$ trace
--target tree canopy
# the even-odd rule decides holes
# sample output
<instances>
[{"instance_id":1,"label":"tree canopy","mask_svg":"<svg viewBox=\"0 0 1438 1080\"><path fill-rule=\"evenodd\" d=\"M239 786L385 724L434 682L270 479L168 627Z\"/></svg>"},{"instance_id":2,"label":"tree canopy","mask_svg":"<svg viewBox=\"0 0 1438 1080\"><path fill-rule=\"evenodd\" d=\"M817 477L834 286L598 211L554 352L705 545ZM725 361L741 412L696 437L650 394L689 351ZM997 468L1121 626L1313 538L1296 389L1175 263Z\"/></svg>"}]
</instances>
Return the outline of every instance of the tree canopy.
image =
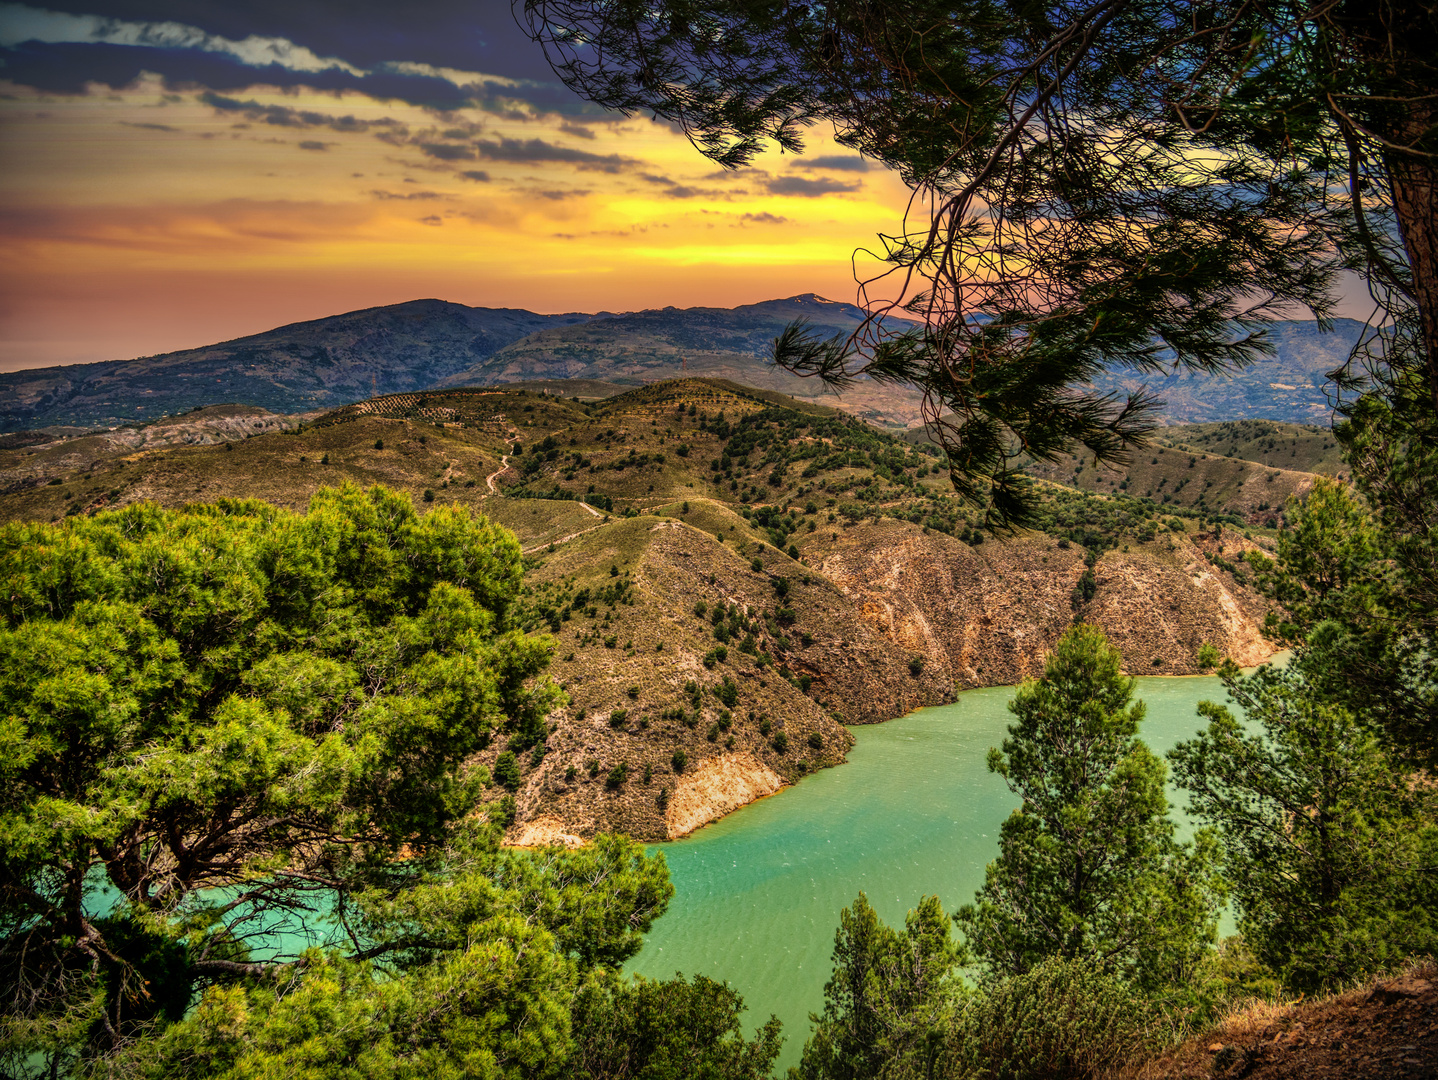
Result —
<instances>
[{"instance_id":1,"label":"tree canopy","mask_svg":"<svg viewBox=\"0 0 1438 1080\"><path fill-rule=\"evenodd\" d=\"M970 946L992 975L1023 975L1050 957L1085 960L1120 974L1147 990L1156 991L1186 983L1214 939L1221 891L1210 837L1201 833L1193 845L1177 843L1164 789L1165 766L1137 736L1145 706L1131 700L1135 681L1120 674L1121 658L1097 629L1079 623L1064 634L1046 661L1042 678L1021 685L1009 708L1017 718L1001 749L990 750L989 768L1002 776L1023 802L1001 826L998 858L989 866L975 905L961 909L958 919Z\"/></svg>"},{"instance_id":2,"label":"tree canopy","mask_svg":"<svg viewBox=\"0 0 1438 1080\"><path fill-rule=\"evenodd\" d=\"M102 1068L112 1075L272 1075L279 1061L302 1076L558 1076L573 1049L571 1010L579 988L630 958L673 893L663 861L624 838L603 837L579 852L506 851L480 797L488 775L471 758L496 736L522 747L545 737L544 716L564 698L544 673L553 646L510 625L522 564L514 535L458 506L418 515L401 494L350 487L320 490L303 516L259 502L224 502L168 512L148 503L50 524L7 524L0 535L0 987L0 1057L8 1076ZM731 1030L733 1007L675 990L658 1004L693 1015L697 1030ZM729 1034L726 1053L742 1066L776 1042L774 1033L753 1054Z\"/></svg>"},{"instance_id":3,"label":"tree canopy","mask_svg":"<svg viewBox=\"0 0 1438 1080\"><path fill-rule=\"evenodd\" d=\"M1210 722L1197 738L1170 751L1178 783L1190 793L1194 816L1218 829L1241 931L1248 947L1292 989L1308 992L1330 989L1433 949L1438 936L1433 917L1432 868L1438 837L1430 785L1413 779L1384 747L1376 729L1311 685L1300 667L1264 668L1249 678L1226 672L1228 692L1245 713L1246 725L1222 704L1201 702L1200 713Z\"/></svg>"},{"instance_id":4,"label":"tree canopy","mask_svg":"<svg viewBox=\"0 0 1438 1080\"><path fill-rule=\"evenodd\" d=\"M646 112L681 125L701 152L728 168L744 166L769 141L799 153L805 126L829 121L840 142L899 171L915 193L904 225L881 239L885 278L872 319L854 339L818 341L796 325L775 342L777 363L841 384L860 370L874 378L913 382L926 393L926 420L948 450L956 488L1005 519L1022 516L1026 505L1012 464L1021 453L1047 458L1078 442L1100 459L1115 459L1149 431L1153 401L1141 392L1117 401L1081 389L1098 368L1115 365L1143 373L1175 368L1212 371L1241 366L1272 348L1260 332L1267 321L1304 308L1327 319L1339 270L1359 269L1371 284L1380 326L1359 351L1368 371L1350 367L1339 381L1351 390L1415 379L1431 413L1438 398L1438 224L1433 217L1438 19L1431 6L1409 0L1301 5L1266 0L1027 2L1012 0L895 0L859 5L800 3L794 0L524 0L524 18L560 76L583 97L625 113ZM900 304L918 325L889 318Z\"/></svg>"}]
</instances>

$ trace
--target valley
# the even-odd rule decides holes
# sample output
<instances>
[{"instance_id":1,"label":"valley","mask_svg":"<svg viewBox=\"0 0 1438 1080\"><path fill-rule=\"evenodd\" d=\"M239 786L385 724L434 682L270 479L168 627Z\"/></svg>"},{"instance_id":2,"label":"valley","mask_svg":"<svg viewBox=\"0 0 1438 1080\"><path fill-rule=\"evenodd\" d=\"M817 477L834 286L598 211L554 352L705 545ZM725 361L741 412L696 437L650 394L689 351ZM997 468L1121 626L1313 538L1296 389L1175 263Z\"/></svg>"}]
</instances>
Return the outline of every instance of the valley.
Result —
<instances>
[{"instance_id":1,"label":"valley","mask_svg":"<svg viewBox=\"0 0 1438 1080\"><path fill-rule=\"evenodd\" d=\"M935 448L914 445L836 409L717 379L678 379L588 401L521 386L391 395L324 412L284 416L233 408L206 409L148 426L0 449L0 519L51 521L150 500L165 505L257 498L299 512L321 486L382 484L407 493L421 509L454 503L484 513L519 536L528 569L515 621L554 638L552 672L570 697L541 743L512 748L495 742L480 758L491 767L508 751L516 770L494 794L515 797L514 843L576 842L611 829L654 840L671 839L844 759L853 740L848 725L874 723L949 702L965 689L1012 684L1038 673L1045 653L1076 618L1102 626L1136 674L1195 675L1204 643L1248 666L1265 660L1275 649L1261 634L1267 602L1254 591L1246 555L1272 545L1265 517L1076 489L1072 474L1035 479L1045 507L1039 530L996 536L976 512L957 503ZM1165 445L1149 469L1167 487L1184 479L1190 455ZM1312 474L1287 471L1281 493L1301 493ZM1213 456L1229 468L1260 468Z\"/></svg>"}]
</instances>

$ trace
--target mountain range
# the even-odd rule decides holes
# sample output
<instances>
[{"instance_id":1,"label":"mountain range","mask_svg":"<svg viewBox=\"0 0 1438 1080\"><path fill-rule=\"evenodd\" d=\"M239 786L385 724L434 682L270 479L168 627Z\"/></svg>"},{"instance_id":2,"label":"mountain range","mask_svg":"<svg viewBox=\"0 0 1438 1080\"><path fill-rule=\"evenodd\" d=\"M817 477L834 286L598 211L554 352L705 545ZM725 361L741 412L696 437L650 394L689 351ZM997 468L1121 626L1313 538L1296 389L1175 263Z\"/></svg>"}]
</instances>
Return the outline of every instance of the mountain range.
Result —
<instances>
[{"instance_id":1,"label":"mountain range","mask_svg":"<svg viewBox=\"0 0 1438 1080\"><path fill-rule=\"evenodd\" d=\"M540 314L521 309L492 309L428 299L356 311L189 350L127 360L0 373L0 433L62 425L91 428L141 423L218 403L240 403L286 414L328 408L382 394L538 380L589 380L579 394L599 397L660 379L686 376L720 378L814 402L835 405L892 430L920 425L919 391L861 380L838 399L816 382L776 369L767 361L773 340L786 325L802 318L823 336L851 333L865 317L857 306L805 294L733 308L667 308L625 313ZM1250 418L1326 424L1329 413L1323 375L1341 362L1362 328L1356 321L1340 320L1331 334L1320 334L1314 322L1279 322L1270 332L1277 355L1231 376L1170 375L1166 379L1113 371L1095 382L1100 391L1123 393L1146 383L1167 401L1170 420L1192 422Z\"/></svg>"}]
</instances>

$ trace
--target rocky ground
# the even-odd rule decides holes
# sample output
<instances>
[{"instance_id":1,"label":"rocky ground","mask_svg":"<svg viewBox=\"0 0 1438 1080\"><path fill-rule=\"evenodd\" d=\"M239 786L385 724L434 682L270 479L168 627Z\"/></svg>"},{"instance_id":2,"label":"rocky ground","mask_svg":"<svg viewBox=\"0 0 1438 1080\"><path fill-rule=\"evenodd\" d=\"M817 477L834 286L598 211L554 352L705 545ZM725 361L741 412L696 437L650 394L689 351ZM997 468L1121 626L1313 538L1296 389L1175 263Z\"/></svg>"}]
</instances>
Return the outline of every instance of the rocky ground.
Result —
<instances>
[{"instance_id":1,"label":"rocky ground","mask_svg":"<svg viewBox=\"0 0 1438 1080\"><path fill-rule=\"evenodd\" d=\"M1328 999L1284 1005L1255 1005L1244 1009L1221 1026L1131 1071L1132 1080L1307 1080L1330 1077L1346 1080L1418 1080L1438 1076L1438 968L1428 963L1404 973Z\"/></svg>"}]
</instances>

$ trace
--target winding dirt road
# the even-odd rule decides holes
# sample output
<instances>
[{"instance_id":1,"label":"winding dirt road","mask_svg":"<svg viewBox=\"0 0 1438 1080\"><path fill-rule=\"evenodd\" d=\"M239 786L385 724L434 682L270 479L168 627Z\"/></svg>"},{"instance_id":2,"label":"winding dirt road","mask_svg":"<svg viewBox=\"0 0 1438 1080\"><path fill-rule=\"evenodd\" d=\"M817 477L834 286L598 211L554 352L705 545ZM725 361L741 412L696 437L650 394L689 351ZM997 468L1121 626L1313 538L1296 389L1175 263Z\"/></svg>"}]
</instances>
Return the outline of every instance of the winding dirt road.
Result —
<instances>
[{"instance_id":1,"label":"winding dirt road","mask_svg":"<svg viewBox=\"0 0 1438 1080\"><path fill-rule=\"evenodd\" d=\"M502 474L508 467L508 455L503 455L500 464L500 468L486 478L488 489L490 493L498 493L494 481L496 477Z\"/></svg>"}]
</instances>

